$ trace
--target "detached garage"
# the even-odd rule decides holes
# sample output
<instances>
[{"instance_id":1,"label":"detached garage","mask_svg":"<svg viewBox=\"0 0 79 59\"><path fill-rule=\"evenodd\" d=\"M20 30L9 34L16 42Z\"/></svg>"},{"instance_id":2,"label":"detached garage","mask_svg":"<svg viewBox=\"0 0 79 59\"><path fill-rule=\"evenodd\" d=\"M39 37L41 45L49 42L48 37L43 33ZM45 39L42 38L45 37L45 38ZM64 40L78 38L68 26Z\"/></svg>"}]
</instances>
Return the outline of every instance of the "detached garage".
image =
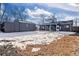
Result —
<instances>
[{"instance_id":1,"label":"detached garage","mask_svg":"<svg viewBox=\"0 0 79 59\"><path fill-rule=\"evenodd\" d=\"M34 23L28 22L4 22L1 26L1 31L4 32L17 32L28 31L32 31L36 30L36 25Z\"/></svg>"}]
</instances>

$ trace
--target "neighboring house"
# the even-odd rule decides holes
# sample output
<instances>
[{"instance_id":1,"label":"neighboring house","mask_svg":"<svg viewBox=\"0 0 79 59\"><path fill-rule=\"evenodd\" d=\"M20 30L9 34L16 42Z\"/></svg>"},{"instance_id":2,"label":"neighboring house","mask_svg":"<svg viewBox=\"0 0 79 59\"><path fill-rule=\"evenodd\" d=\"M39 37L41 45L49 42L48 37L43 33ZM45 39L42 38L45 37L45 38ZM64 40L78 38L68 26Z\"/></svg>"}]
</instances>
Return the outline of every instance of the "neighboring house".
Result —
<instances>
[{"instance_id":1,"label":"neighboring house","mask_svg":"<svg viewBox=\"0 0 79 59\"><path fill-rule=\"evenodd\" d=\"M73 20L68 20L70 21L60 21L56 24L60 27L58 27L59 31L73 31Z\"/></svg>"},{"instance_id":2,"label":"neighboring house","mask_svg":"<svg viewBox=\"0 0 79 59\"><path fill-rule=\"evenodd\" d=\"M77 19L73 20L73 31L79 32L79 18L75 18Z\"/></svg>"},{"instance_id":3,"label":"neighboring house","mask_svg":"<svg viewBox=\"0 0 79 59\"><path fill-rule=\"evenodd\" d=\"M24 21L16 22L5 22L1 24L0 23L0 28L2 32L16 32L29 31L41 30L46 31L77 31L78 32L79 31L79 27L78 24L74 25L74 21L72 20L68 20L70 21L60 21L52 23L48 23L40 24L41 25L37 24L37 25L31 22L22 22Z\"/></svg>"},{"instance_id":4,"label":"neighboring house","mask_svg":"<svg viewBox=\"0 0 79 59\"><path fill-rule=\"evenodd\" d=\"M1 31L4 32L17 32L28 31L32 31L36 30L36 25L34 23L28 22L5 22L2 24Z\"/></svg>"},{"instance_id":5,"label":"neighboring house","mask_svg":"<svg viewBox=\"0 0 79 59\"><path fill-rule=\"evenodd\" d=\"M40 30L52 31L56 31L56 27L57 23L46 23L39 25L40 26Z\"/></svg>"},{"instance_id":6,"label":"neighboring house","mask_svg":"<svg viewBox=\"0 0 79 59\"><path fill-rule=\"evenodd\" d=\"M55 23L45 23L41 25L40 26L40 30L44 30L49 31L49 30L54 31L73 31L73 20L68 20L70 21L59 21Z\"/></svg>"}]
</instances>

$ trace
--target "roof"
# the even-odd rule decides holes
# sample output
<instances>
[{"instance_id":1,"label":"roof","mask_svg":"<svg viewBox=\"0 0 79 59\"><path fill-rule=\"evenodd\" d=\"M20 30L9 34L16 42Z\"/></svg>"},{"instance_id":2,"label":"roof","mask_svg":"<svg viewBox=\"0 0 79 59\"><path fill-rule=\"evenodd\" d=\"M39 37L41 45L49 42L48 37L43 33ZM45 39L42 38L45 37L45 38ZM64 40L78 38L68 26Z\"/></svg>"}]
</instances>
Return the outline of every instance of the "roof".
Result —
<instances>
[{"instance_id":1,"label":"roof","mask_svg":"<svg viewBox=\"0 0 79 59\"><path fill-rule=\"evenodd\" d=\"M21 23L31 23L33 22L27 21L18 21Z\"/></svg>"},{"instance_id":2,"label":"roof","mask_svg":"<svg viewBox=\"0 0 79 59\"><path fill-rule=\"evenodd\" d=\"M67 24L71 23L69 24L73 23L73 20L70 20L66 21L58 21L58 24L66 24L69 23Z\"/></svg>"},{"instance_id":3,"label":"roof","mask_svg":"<svg viewBox=\"0 0 79 59\"><path fill-rule=\"evenodd\" d=\"M53 23L48 23L38 24L41 25L49 25L52 24L50 25L62 24L72 24L73 22L73 20L68 20L70 21L60 21Z\"/></svg>"},{"instance_id":4,"label":"roof","mask_svg":"<svg viewBox=\"0 0 79 59\"><path fill-rule=\"evenodd\" d=\"M49 24L53 25L56 25L58 23L46 23L42 24L39 25L51 25Z\"/></svg>"}]
</instances>

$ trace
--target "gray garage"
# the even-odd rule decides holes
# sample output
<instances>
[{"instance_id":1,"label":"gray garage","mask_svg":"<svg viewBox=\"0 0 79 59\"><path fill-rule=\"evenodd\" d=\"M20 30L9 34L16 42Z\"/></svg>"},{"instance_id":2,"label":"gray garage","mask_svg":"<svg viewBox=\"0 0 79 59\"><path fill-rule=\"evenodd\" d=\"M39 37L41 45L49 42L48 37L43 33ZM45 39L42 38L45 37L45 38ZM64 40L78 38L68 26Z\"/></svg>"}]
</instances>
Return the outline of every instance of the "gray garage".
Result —
<instances>
[{"instance_id":1,"label":"gray garage","mask_svg":"<svg viewBox=\"0 0 79 59\"><path fill-rule=\"evenodd\" d=\"M28 31L32 31L36 30L36 25L34 23L28 22L4 22L1 26L1 31L4 32L17 32Z\"/></svg>"}]
</instances>

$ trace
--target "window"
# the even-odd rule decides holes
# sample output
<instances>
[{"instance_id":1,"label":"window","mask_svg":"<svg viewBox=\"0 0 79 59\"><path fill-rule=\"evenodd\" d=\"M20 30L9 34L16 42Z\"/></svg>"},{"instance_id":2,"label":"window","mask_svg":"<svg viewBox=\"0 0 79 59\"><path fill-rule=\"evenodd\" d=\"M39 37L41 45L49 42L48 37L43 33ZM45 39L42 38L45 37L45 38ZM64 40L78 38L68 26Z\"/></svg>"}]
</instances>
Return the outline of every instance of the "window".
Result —
<instances>
[{"instance_id":1,"label":"window","mask_svg":"<svg viewBox=\"0 0 79 59\"><path fill-rule=\"evenodd\" d=\"M69 25L66 25L66 28L69 28Z\"/></svg>"}]
</instances>

